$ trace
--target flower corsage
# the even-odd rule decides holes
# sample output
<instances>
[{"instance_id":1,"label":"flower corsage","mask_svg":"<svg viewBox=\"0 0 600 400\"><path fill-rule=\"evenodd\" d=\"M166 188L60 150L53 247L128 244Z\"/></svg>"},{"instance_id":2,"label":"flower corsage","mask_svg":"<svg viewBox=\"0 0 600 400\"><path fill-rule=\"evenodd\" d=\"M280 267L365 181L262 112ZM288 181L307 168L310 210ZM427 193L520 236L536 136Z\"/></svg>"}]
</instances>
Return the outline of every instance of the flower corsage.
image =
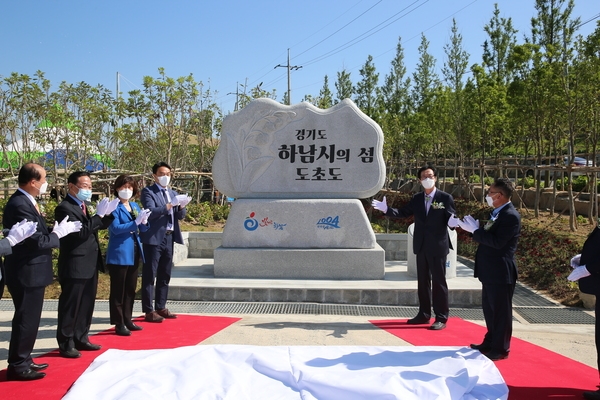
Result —
<instances>
[{"instance_id":1,"label":"flower corsage","mask_svg":"<svg viewBox=\"0 0 600 400\"><path fill-rule=\"evenodd\" d=\"M433 203L432 201L431 207L434 209L445 209L445 206L443 202L438 202L434 201Z\"/></svg>"}]
</instances>

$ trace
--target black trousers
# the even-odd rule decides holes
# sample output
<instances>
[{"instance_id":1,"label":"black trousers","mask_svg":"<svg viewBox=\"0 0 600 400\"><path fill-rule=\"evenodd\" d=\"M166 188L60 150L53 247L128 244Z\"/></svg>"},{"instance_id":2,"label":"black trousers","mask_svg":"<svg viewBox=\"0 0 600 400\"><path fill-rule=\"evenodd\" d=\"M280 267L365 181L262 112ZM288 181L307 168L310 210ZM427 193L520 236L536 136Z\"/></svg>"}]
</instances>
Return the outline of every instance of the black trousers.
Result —
<instances>
[{"instance_id":1,"label":"black trousers","mask_svg":"<svg viewBox=\"0 0 600 400\"><path fill-rule=\"evenodd\" d=\"M600 317L599 319L600 313L600 296L596 296L595 311L596 318L595 319L595 342L597 354L597 357L598 369L600 373Z\"/></svg>"},{"instance_id":2,"label":"black trousers","mask_svg":"<svg viewBox=\"0 0 600 400\"><path fill-rule=\"evenodd\" d=\"M142 309L145 314L157 310L165 309L166 304L173 262L173 234L165 235L162 243L158 245L143 244L143 249L145 262L142 271Z\"/></svg>"},{"instance_id":3,"label":"black trousers","mask_svg":"<svg viewBox=\"0 0 600 400\"><path fill-rule=\"evenodd\" d=\"M75 344L80 344L89 342L88 334L91 325L97 290L98 274L96 271L93 277L88 279L61 278L60 283L62 292L59 298L58 313L57 341L60 349L65 351L74 348Z\"/></svg>"},{"instance_id":4,"label":"black trousers","mask_svg":"<svg viewBox=\"0 0 600 400\"><path fill-rule=\"evenodd\" d=\"M138 272L138 263L132 266L113 265L109 264L108 266L110 278L110 292L109 299L110 323L114 325L124 324L131 321L136 291Z\"/></svg>"},{"instance_id":5,"label":"black trousers","mask_svg":"<svg viewBox=\"0 0 600 400\"><path fill-rule=\"evenodd\" d=\"M416 255L419 308L419 314L427 318L431 317L432 304L435 317L435 321L446 323L449 317L448 288L445 275L446 273L446 261L447 257L437 257L430 255L425 252L422 252Z\"/></svg>"},{"instance_id":6,"label":"black trousers","mask_svg":"<svg viewBox=\"0 0 600 400\"><path fill-rule=\"evenodd\" d=\"M24 372L28 370L33 361L31 355L31 353L34 347L40 323L44 299L45 287L25 287L12 283L7 285L12 298L15 310L12 322L12 328L9 347L8 358L8 369L18 373Z\"/></svg>"},{"instance_id":7,"label":"black trousers","mask_svg":"<svg viewBox=\"0 0 600 400\"><path fill-rule=\"evenodd\" d=\"M492 352L505 353L510 351L510 342L512 334L512 300L515 288L515 284L494 284L482 283L482 306L487 332L484 337L483 344L490 347Z\"/></svg>"}]
</instances>

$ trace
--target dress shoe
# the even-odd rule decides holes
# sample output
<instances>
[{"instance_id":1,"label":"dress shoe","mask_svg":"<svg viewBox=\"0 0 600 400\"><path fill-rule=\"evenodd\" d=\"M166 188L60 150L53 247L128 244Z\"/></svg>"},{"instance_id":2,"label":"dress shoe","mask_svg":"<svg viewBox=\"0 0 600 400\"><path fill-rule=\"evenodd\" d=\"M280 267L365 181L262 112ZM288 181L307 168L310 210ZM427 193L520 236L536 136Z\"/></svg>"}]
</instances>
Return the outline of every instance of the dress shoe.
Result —
<instances>
[{"instance_id":1,"label":"dress shoe","mask_svg":"<svg viewBox=\"0 0 600 400\"><path fill-rule=\"evenodd\" d=\"M435 321L429 328L429 330L441 330L445 328L447 324L439 321Z\"/></svg>"},{"instance_id":2,"label":"dress shoe","mask_svg":"<svg viewBox=\"0 0 600 400\"><path fill-rule=\"evenodd\" d=\"M163 308L165 309L155 311L159 314L157 315L159 315L164 318L171 319L177 318L177 315L176 315L172 313L166 308Z\"/></svg>"},{"instance_id":3,"label":"dress shoe","mask_svg":"<svg viewBox=\"0 0 600 400\"><path fill-rule=\"evenodd\" d=\"M137 325L134 323L130 321L129 321L125 323L125 326L131 331L138 331L143 329L142 327Z\"/></svg>"},{"instance_id":4,"label":"dress shoe","mask_svg":"<svg viewBox=\"0 0 600 400\"><path fill-rule=\"evenodd\" d=\"M144 320L147 322L153 322L158 323L163 321L165 319L155 311L144 314L146 315Z\"/></svg>"},{"instance_id":5,"label":"dress shoe","mask_svg":"<svg viewBox=\"0 0 600 400\"><path fill-rule=\"evenodd\" d=\"M81 357L81 353L77 350L73 348L66 350L59 349L59 352L60 356L67 358L77 358Z\"/></svg>"},{"instance_id":6,"label":"dress shoe","mask_svg":"<svg viewBox=\"0 0 600 400\"><path fill-rule=\"evenodd\" d=\"M9 369L7 372L7 381L27 381L40 379L45 378L46 374L42 372L37 372L31 369L28 369L22 372L18 373L13 371Z\"/></svg>"},{"instance_id":7,"label":"dress shoe","mask_svg":"<svg viewBox=\"0 0 600 400\"><path fill-rule=\"evenodd\" d=\"M484 355L493 361L496 361L508 358L508 352L504 353L494 352L492 351Z\"/></svg>"},{"instance_id":8,"label":"dress shoe","mask_svg":"<svg viewBox=\"0 0 600 400\"><path fill-rule=\"evenodd\" d=\"M470 347L472 349L479 350L482 354L488 353L491 351L491 347L489 345L485 344L481 343L483 344L470 344L469 348Z\"/></svg>"},{"instance_id":9,"label":"dress shoe","mask_svg":"<svg viewBox=\"0 0 600 400\"><path fill-rule=\"evenodd\" d=\"M99 350L101 349L101 345L93 344L90 342L84 342L86 343L81 343L75 344L75 348L78 350L83 351L94 351Z\"/></svg>"},{"instance_id":10,"label":"dress shoe","mask_svg":"<svg viewBox=\"0 0 600 400\"><path fill-rule=\"evenodd\" d=\"M583 396L585 399L592 400L600 400L600 389L596 391L587 391L583 392Z\"/></svg>"},{"instance_id":11,"label":"dress shoe","mask_svg":"<svg viewBox=\"0 0 600 400\"><path fill-rule=\"evenodd\" d=\"M430 322L430 318L427 318L419 315L414 318L408 320L407 323L408 324L412 325L423 324L427 324Z\"/></svg>"},{"instance_id":12,"label":"dress shoe","mask_svg":"<svg viewBox=\"0 0 600 400\"><path fill-rule=\"evenodd\" d=\"M115 326L115 331L116 335L123 336L129 336L131 335L131 331L124 325L123 324L119 324Z\"/></svg>"},{"instance_id":13,"label":"dress shoe","mask_svg":"<svg viewBox=\"0 0 600 400\"><path fill-rule=\"evenodd\" d=\"M33 363L31 364L30 365L30 369L34 371L41 371L45 369L50 365L46 363L35 364L37 363Z\"/></svg>"}]
</instances>

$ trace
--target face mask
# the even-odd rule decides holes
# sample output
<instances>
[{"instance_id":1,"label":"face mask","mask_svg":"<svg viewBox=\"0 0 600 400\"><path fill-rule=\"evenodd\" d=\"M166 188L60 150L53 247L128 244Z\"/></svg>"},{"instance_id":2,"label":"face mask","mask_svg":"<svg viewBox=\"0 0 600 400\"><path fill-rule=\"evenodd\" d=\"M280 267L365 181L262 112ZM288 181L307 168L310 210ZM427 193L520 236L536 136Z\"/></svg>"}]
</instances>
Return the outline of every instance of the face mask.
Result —
<instances>
[{"instance_id":1,"label":"face mask","mask_svg":"<svg viewBox=\"0 0 600 400\"><path fill-rule=\"evenodd\" d=\"M488 205L488 206L493 207L493 201L494 201L492 197L488 195L486 195L485 199Z\"/></svg>"},{"instance_id":2,"label":"face mask","mask_svg":"<svg viewBox=\"0 0 600 400\"><path fill-rule=\"evenodd\" d=\"M133 190L129 189L118 190L118 195L121 199L128 200L132 197L133 193Z\"/></svg>"},{"instance_id":3,"label":"face mask","mask_svg":"<svg viewBox=\"0 0 600 400\"><path fill-rule=\"evenodd\" d=\"M170 180L170 177L168 176L159 176L161 177L157 177L158 181L158 182L161 186L165 187L169 184Z\"/></svg>"},{"instance_id":4,"label":"face mask","mask_svg":"<svg viewBox=\"0 0 600 400\"><path fill-rule=\"evenodd\" d=\"M41 195L45 193L47 189L48 185L48 182L46 182L42 184L39 189L39 195Z\"/></svg>"},{"instance_id":5,"label":"face mask","mask_svg":"<svg viewBox=\"0 0 600 400\"><path fill-rule=\"evenodd\" d=\"M79 200L84 201L89 201L91 198L92 194L92 190L90 189L83 189L79 188L79 190L76 196Z\"/></svg>"},{"instance_id":6,"label":"face mask","mask_svg":"<svg viewBox=\"0 0 600 400\"><path fill-rule=\"evenodd\" d=\"M430 178L427 178L421 181L422 186L426 189L430 189L434 187L435 183L435 180Z\"/></svg>"}]
</instances>

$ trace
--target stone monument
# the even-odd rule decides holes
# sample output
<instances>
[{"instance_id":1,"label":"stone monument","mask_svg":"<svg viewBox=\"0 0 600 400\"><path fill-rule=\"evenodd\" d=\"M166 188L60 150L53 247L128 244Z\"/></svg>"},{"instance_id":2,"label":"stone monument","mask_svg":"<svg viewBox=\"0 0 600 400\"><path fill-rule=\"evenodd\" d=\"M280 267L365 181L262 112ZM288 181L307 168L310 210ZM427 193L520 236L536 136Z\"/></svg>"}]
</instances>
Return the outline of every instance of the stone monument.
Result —
<instances>
[{"instance_id":1,"label":"stone monument","mask_svg":"<svg viewBox=\"0 0 600 400\"><path fill-rule=\"evenodd\" d=\"M384 279L384 249L378 245L360 199L373 196L382 188L385 177L385 167L382 156L383 134L379 126L348 99L325 111L306 103L286 106L269 99L256 99L240 111L227 116L223 123L221 141L213 162L213 177L216 188L227 196L235 198L222 235L222 245L214 251L214 275L221 278L319 279Z\"/></svg>"}]
</instances>

